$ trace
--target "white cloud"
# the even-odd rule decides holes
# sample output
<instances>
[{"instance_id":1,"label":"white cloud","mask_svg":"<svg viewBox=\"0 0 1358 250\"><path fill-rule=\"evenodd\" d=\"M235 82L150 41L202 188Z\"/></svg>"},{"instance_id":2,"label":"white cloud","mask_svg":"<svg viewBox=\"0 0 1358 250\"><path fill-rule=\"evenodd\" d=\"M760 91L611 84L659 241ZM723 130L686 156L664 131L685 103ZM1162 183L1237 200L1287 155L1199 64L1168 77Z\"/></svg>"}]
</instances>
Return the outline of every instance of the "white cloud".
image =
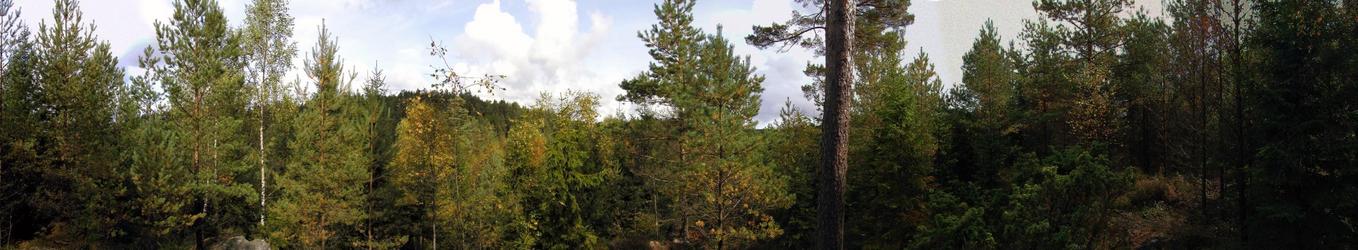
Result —
<instances>
[{"instance_id":1,"label":"white cloud","mask_svg":"<svg viewBox=\"0 0 1358 250\"><path fill-rule=\"evenodd\" d=\"M528 0L528 7L533 16L535 30L530 35L520 23L522 19L504 10L501 0L496 0L477 7L471 21L464 26L464 33L456 38L452 53L461 63L456 68L472 75L487 74L496 74L508 76L502 84L509 90L501 98L528 104L543 91L558 92L570 89L599 93L604 99L605 110L613 109L617 105L608 94L617 92L616 82L620 80L602 77L588 65L587 59L594 51L596 42L609 32L612 20L602 14L596 13L590 15L589 30L585 31L579 27L581 22L576 2L572 0Z\"/></svg>"}]
</instances>

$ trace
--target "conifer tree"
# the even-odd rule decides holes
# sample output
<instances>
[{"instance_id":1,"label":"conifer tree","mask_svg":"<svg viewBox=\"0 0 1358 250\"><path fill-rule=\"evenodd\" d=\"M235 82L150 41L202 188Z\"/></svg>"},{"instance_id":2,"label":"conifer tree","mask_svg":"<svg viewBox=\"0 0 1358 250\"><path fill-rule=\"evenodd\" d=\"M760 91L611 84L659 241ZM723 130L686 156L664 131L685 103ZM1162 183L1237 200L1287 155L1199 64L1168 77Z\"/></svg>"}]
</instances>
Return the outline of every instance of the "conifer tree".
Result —
<instances>
[{"instance_id":1,"label":"conifer tree","mask_svg":"<svg viewBox=\"0 0 1358 250\"><path fill-rule=\"evenodd\" d=\"M367 128L358 115L357 105L349 92L349 85L354 78L345 76L343 61L338 58L338 42L322 23L319 33L318 41L306 63L305 71L314 83L314 92L306 102L302 112L295 121L295 139L289 144L292 158L277 181L284 194L271 209L276 216L279 230L275 238L298 246L324 248L348 243L331 241L342 233L356 229L364 215L363 182L368 176L367 138L364 133Z\"/></svg>"},{"instance_id":2,"label":"conifer tree","mask_svg":"<svg viewBox=\"0 0 1358 250\"><path fill-rule=\"evenodd\" d=\"M248 151L248 139L237 135L248 133L242 122L246 115L247 91L244 87L242 53L238 34L229 28L222 10L215 0L180 0L173 3L175 11L168 23L156 22L157 48L161 54L162 65L156 67L158 80L167 95L169 128L176 131L178 140L172 154L178 167L187 168L190 189L194 199L181 201L191 203L184 212L196 218L180 230L190 229L199 248L205 248L207 240L225 231L243 229L256 222L258 212L249 206L237 206L257 199L249 183L255 178L245 157Z\"/></svg>"},{"instance_id":3,"label":"conifer tree","mask_svg":"<svg viewBox=\"0 0 1358 250\"><path fill-rule=\"evenodd\" d=\"M803 249L815 247L814 239L816 210L815 197L817 191L815 179L816 167L818 167L819 128L814 119L801 111L788 100L780 111L779 120L774 126L775 130L768 140L769 152L766 156L779 175L788 177L788 193L794 201L787 209L775 209L769 213L778 222L784 233L773 241L774 246L790 249Z\"/></svg>"},{"instance_id":4,"label":"conifer tree","mask_svg":"<svg viewBox=\"0 0 1358 250\"><path fill-rule=\"evenodd\" d=\"M679 131L674 140L679 149L675 167L669 170L661 192L674 203L674 222L679 234L677 238L710 247L738 246L751 241L776 237L780 231L776 222L767 214L770 209L787 207L786 180L775 173L758 157L764 151L762 138L751 133L754 125L752 118L758 110L763 77L755 75L747 59L735 56L728 41L720 35L707 35L691 25L692 1L666 1L655 8L660 23L639 35L652 51L653 62L650 70L621 84L629 92L620 99L643 103L661 103L669 107Z\"/></svg>"},{"instance_id":5,"label":"conifer tree","mask_svg":"<svg viewBox=\"0 0 1358 250\"><path fill-rule=\"evenodd\" d=\"M1249 246L1264 248L1348 248L1358 246L1358 233L1351 222L1358 217L1358 202L1347 197L1358 188L1358 140L1353 131L1358 131L1358 70L1358 40L1349 34L1358 30L1358 5L1351 1L1270 1L1257 3L1259 23L1252 45L1262 57L1257 64L1258 82L1246 90L1249 110L1254 118L1249 120L1255 127L1251 135L1259 144L1253 147L1255 166L1251 166L1247 228Z\"/></svg>"},{"instance_id":6,"label":"conifer tree","mask_svg":"<svg viewBox=\"0 0 1358 250\"><path fill-rule=\"evenodd\" d=\"M368 164L363 196L364 213L361 232L364 239L360 242L355 242L354 246L369 249L391 249L405 243L405 237L394 232L392 228L400 225L385 225L395 212L387 207L391 198L389 185L385 185L386 164L391 158L392 130L395 126L386 89L387 80L383 71L375 68L367 78L357 104L361 108L359 116L364 127L362 131L365 143L364 148Z\"/></svg>"},{"instance_id":7,"label":"conifer tree","mask_svg":"<svg viewBox=\"0 0 1358 250\"><path fill-rule=\"evenodd\" d=\"M719 249L751 241L776 237L782 232L766 211L783 207L790 202L786 194L786 180L772 171L760 158L765 149L763 138L752 133L755 125L753 118L758 111L764 78L754 74L754 68L749 65L748 58L736 57L728 41L719 34L707 36L700 53L699 72L694 81L672 86L676 105L692 112L685 116L679 116L682 125L691 129L680 136L681 150L692 159L682 163L688 167L678 173L680 178L689 180L681 184L676 195L688 199L682 199L680 212L694 217L696 234L687 236Z\"/></svg>"},{"instance_id":8,"label":"conifer tree","mask_svg":"<svg viewBox=\"0 0 1358 250\"><path fill-rule=\"evenodd\" d=\"M863 114L857 119L864 130L853 140L860 145L852 147L854 168L848 170L848 177L854 180L846 194L847 211L851 216L846 217L846 242L853 246L894 248L904 247L917 228L892 227L899 224L922 224L928 213L925 198L933 188L934 160L940 149L939 135L942 128L939 115L943 107L941 85L927 56L920 53L909 65L902 62L903 41L889 46L897 52L869 57L871 65L858 73L865 79L877 79L866 83L859 90L862 105L858 107Z\"/></svg>"},{"instance_id":9,"label":"conifer tree","mask_svg":"<svg viewBox=\"0 0 1358 250\"><path fill-rule=\"evenodd\" d=\"M963 76L962 83L963 89L970 92L969 97L974 98L975 105L974 109L979 118L988 120L983 122L992 129L1005 130L1004 125L1005 119L1009 116L1017 78L1014 63L1001 43L994 25L993 21L987 21L972 45L972 49L963 56Z\"/></svg>"},{"instance_id":10,"label":"conifer tree","mask_svg":"<svg viewBox=\"0 0 1358 250\"><path fill-rule=\"evenodd\" d=\"M992 22L988 21L972 45L972 49L963 56L963 78L960 86L951 91L950 96L953 107L962 113L955 120L964 132L956 133L954 140L965 140L960 148L954 149L958 153L965 152L969 155L957 155L958 160L956 169L959 178L984 181L996 185L1001 184L1000 176L1004 171L999 169L1009 165L1015 150L1013 138L1017 133L1020 127L1015 124L1018 113L1015 108L1019 79L1017 75L1017 66L1011 51L1004 48Z\"/></svg>"},{"instance_id":11,"label":"conifer tree","mask_svg":"<svg viewBox=\"0 0 1358 250\"><path fill-rule=\"evenodd\" d=\"M570 91L559 96L545 94L538 99L537 104L531 112L523 117L523 127L512 131L510 145L510 158L519 162L510 161L515 183L521 183L523 209L532 225L536 225L537 245L544 248L558 248L575 246L602 247L603 223L595 223L606 215L605 202L598 201L591 197L602 197L604 189L610 188L607 184L615 179L617 172L604 156L610 154L612 140L597 125L598 96L587 93Z\"/></svg>"},{"instance_id":12,"label":"conifer tree","mask_svg":"<svg viewBox=\"0 0 1358 250\"><path fill-rule=\"evenodd\" d=\"M1065 69L1066 78L1075 88L1075 97L1071 102L1067 123L1070 127L1072 135L1083 143L1093 143L1115 144L1121 129L1121 120L1126 108L1117 102L1118 86L1111 84L1111 68L1114 63L1116 52L1121 46L1125 37L1123 26L1125 22L1120 15L1133 4L1130 0L1104 0L1082 1L1056 0L1040 0L1033 3L1036 10L1047 20L1055 22L1053 28L1058 40L1058 53L1067 53L1074 60L1063 63L1074 66Z\"/></svg>"},{"instance_id":13,"label":"conifer tree","mask_svg":"<svg viewBox=\"0 0 1358 250\"><path fill-rule=\"evenodd\" d=\"M48 160L47 165L43 170L43 189L33 197L35 209L57 213L54 219L71 223L82 238L97 239L113 236L117 231L107 229L112 224L110 210L117 183L112 159L117 148L117 132L114 128L115 93L122 84L123 72L117 66L108 44L96 40L93 26L84 26L77 0L57 0L54 6L52 24L40 23L36 43L36 72L38 87L43 90L39 100L42 106L38 109L45 131L39 134L47 143L38 155Z\"/></svg>"},{"instance_id":14,"label":"conifer tree","mask_svg":"<svg viewBox=\"0 0 1358 250\"><path fill-rule=\"evenodd\" d=\"M1172 140L1167 136L1170 129L1169 123L1179 110L1172 104L1174 90L1171 66L1175 60L1172 51L1175 46L1170 43L1171 27L1161 20L1149 18L1144 14L1139 14L1127 22L1128 36L1124 46L1125 50L1119 57L1118 62L1114 69L1114 83L1121 90L1119 100L1124 100L1127 106L1126 127L1124 134L1127 156L1132 164L1145 170L1159 172L1173 160L1171 148L1182 142Z\"/></svg>"},{"instance_id":15,"label":"conifer tree","mask_svg":"<svg viewBox=\"0 0 1358 250\"><path fill-rule=\"evenodd\" d=\"M647 46L653 61L649 65L649 70L640 76L621 82L620 87L628 92L617 99L640 104L658 104L675 108L673 114L682 114L686 112L672 102L672 93L666 90L667 86L685 84L690 81L698 66L696 61L703 38L702 31L693 26L692 9L695 1L689 0L679 0L675 1L666 1L656 6L654 12L659 20L658 24L653 24L649 30L639 32L638 36Z\"/></svg>"},{"instance_id":16,"label":"conifer tree","mask_svg":"<svg viewBox=\"0 0 1358 250\"><path fill-rule=\"evenodd\" d=\"M121 141L126 144L123 159L126 165L121 177L127 181L127 207L135 208L125 211L136 211L127 215L126 228L128 235L138 237L129 244L151 247L182 247L181 242L187 233L186 229L202 216L191 212L194 196L192 190L189 168L182 167L176 155L182 133L172 128L166 112L165 95L155 90L159 77L160 58L155 56L151 47L146 47L138 61L139 68L148 69L142 75L134 76L121 94L122 106L121 114L124 132Z\"/></svg>"},{"instance_id":17,"label":"conifer tree","mask_svg":"<svg viewBox=\"0 0 1358 250\"><path fill-rule=\"evenodd\" d=\"M0 245L11 243L17 231L25 224L35 223L31 214L37 212L27 206L26 194L39 187L26 180L36 173L40 166L34 150L36 131L39 127L37 114L39 93L33 68L36 58L30 30L20 18L21 12L11 0L0 0L0 127L4 128L0 133Z\"/></svg>"}]
</instances>

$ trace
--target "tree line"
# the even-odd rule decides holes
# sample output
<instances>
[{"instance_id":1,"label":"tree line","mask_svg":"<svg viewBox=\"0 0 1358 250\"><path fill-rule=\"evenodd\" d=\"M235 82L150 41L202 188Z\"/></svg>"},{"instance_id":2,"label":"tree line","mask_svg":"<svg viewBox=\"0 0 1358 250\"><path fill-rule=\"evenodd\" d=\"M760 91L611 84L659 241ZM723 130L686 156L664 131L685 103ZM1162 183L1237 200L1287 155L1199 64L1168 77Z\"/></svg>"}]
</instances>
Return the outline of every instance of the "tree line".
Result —
<instances>
[{"instance_id":1,"label":"tree line","mask_svg":"<svg viewBox=\"0 0 1358 250\"><path fill-rule=\"evenodd\" d=\"M444 248L706 248L807 249L826 237L818 213L839 208L842 247L879 249L1126 248L1353 248L1358 242L1358 115L1358 1L1170 0L1163 10L1138 9L1131 0L1036 0L1037 18L1025 21L1018 37L1004 37L988 22L963 58L961 82L948 86L941 82L928 55L910 53L903 33L914 22L909 0L795 1L799 8L789 20L756 26L743 42L767 50L807 49L836 63L807 62L804 96L825 110L801 110L788 103L772 126L756 127L764 79L723 33L694 26L694 0L664 0L654 6L655 23L637 34L652 58L646 70L617 84L626 92L616 99L638 107L630 112L605 116L598 108L603 96L586 92L543 93L532 105L482 99L504 90L497 75L470 76L453 70L440 43L430 43L432 88L389 93L381 68L362 73L345 65L336 37L322 23L316 44L302 52L291 39L294 27L287 0L252 0L240 27L233 27L215 0L176 0L172 17L155 22L155 43L144 49L135 72L123 69L74 0L56 0L49 20L30 27L10 0L0 2L0 248L207 248L238 236L283 248L439 249ZM300 55L305 79L285 79ZM843 149L821 151L828 140L843 140ZM841 185L842 193L818 192L827 185ZM843 206L818 206L818 200L840 202ZM844 168L820 168L838 160Z\"/></svg>"}]
</instances>

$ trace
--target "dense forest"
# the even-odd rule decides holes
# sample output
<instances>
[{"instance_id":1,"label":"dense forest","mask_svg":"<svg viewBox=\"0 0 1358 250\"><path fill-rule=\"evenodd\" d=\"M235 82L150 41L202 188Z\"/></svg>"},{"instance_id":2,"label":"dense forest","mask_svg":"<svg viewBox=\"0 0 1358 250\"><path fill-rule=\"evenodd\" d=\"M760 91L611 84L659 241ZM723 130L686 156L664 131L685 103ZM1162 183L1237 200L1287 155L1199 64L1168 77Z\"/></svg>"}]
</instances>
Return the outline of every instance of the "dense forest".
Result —
<instances>
[{"instance_id":1,"label":"dense forest","mask_svg":"<svg viewBox=\"0 0 1358 250\"><path fill-rule=\"evenodd\" d=\"M772 126L756 126L764 78L732 44L742 42L767 50L807 49L824 57L836 40L826 38L828 0L795 0L804 9L786 21L751 27L755 35L734 39L694 26L693 0L663 0L654 7L656 22L636 35L649 48L650 67L619 84L626 94L614 97L585 92L545 93L530 106L494 100L506 75L468 76L445 64L431 65L429 89L391 93L380 68L359 72L345 65L335 38L322 24L318 42L304 50L291 40L294 27L287 0L252 0L241 25L233 27L215 0L175 0L173 17L155 23L155 43L145 49L136 71L121 68L108 43L95 36L96 20L84 20L77 0L56 0L49 23L23 23L11 0L0 2L0 249L57 248L207 249L244 238L287 249L531 249L670 248L807 249L816 245L822 126L821 110L799 110L789 103ZM1130 0L1035 0L1038 18L1025 21L1018 37L1001 37L992 24L985 25L964 57L962 81L944 85L928 55L908 53L903 33L914 22L909 0L851 0L850 65L847 113L847 173L843 198L844 247L879 249L1082 249L1174 248L1358 249L1358 0L1166 0L1164 10L1141 10ZM810 61L804 96L819 105L828 101L826 61ZM615 115L599 113L601 98L616 98L637 108ZM426 50L433 59L449 56L437 40ZM286 79L295 68L304 78Z\"/></svg>"}]
</instances>

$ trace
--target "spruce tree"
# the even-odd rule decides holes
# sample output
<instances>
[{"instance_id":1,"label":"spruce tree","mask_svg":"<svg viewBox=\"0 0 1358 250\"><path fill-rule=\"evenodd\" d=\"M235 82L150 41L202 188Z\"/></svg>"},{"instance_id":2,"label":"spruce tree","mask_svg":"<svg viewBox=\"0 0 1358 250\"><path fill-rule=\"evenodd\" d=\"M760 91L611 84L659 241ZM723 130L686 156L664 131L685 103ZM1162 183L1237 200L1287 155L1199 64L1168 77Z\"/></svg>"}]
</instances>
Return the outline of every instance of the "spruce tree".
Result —
<instances>
[{"instance_id":1,"label":"spruce tree","mask_svg":"<svg viewBox=\"0 0 1358 250\"><path fill-rule=\"evenodd\" d=\"M394 198L385 177L387 176L386 163L391 160L391 146L394 140L395 123L386 89L387 80L382 70L373 69L363 85L357 101L359 109L358 119L363 123L364 150L367 160L363 199L364 213L361 231L363 238L361 242L355 242L354 247L385 249L394 248L405 243L406 239L392 230L401 225L392 225L391 220L396 211L389 208L390 202Z\"/></svg>"},{"instance_id":2,"label":"spruce tree","mask_svg":"<svg viewBox=\"0 0 1358 250\"><path fill-rule=\"evenodd\" d=\"M788 192L794 203L784 209L777 209L770 211L770 215L778 222L784 233L772 242L774 246L790 249L804 249L814 247L816 192L815 172L818 166L819 128L814 119L797 108L788 99L780 112L778 122L773 125L774 132L768 136L769 152L766 156L779 175L788 177Z\"/></svg>"},{"instance_id":3,"label":"spruce tree","mask_svg":"<svg viewBox=\"0 0 1358 250\"><path fill-rule=\"evenodd\" d=\"M922 224L929 212L925 199L936 184L933 180L935 172L934 160L940 149L940 132L943 127L939 117L943 107L941 85L927 56L920 54L909 65L902 62L903 41L890 46L895 52L870 57L870 66L859 72L866 81L858 91L862 104L858 108L862 114L854 118L863 129L859 136L854 137L855 146L851 147L854 167L848 170L848 177L856 181L848 186L846 197L848 215L846 219L846 240L852 246L896 248L905 246L918 229L891 226L902 224Z\"/></svg>"}]
</instances>

